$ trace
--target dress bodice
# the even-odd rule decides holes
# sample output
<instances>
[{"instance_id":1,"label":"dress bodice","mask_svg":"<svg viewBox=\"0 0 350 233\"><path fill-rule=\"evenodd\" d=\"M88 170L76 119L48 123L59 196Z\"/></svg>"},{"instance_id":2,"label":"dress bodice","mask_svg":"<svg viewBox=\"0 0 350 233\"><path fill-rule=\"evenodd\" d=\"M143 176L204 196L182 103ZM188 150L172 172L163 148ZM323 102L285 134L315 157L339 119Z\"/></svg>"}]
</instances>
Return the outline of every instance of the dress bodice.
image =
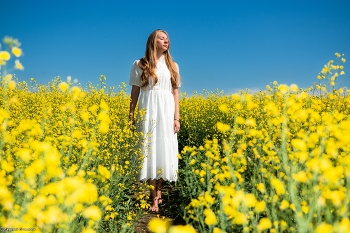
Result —
<instances>
[{"instance_id":1,"label":"dress bodice","mask_svg":"<svg viewBox=\"0 0 350 233\"><path fill-rule=\"evenodd\" d=\"M166 64L164 56L162 56L157 63L156 69L156 73L158 80L158 81L154 86L154 79L153 77L149 77L149 85L143 90L141 91L159 90L163 90L172 91L171 78L171 74ZM130 75L130 80L129 84L132 85L141 86L141 75L143 71L142 70L138 65L139 60L135 60L132 66L131 72Z\"/></svg>"}]
</instances>

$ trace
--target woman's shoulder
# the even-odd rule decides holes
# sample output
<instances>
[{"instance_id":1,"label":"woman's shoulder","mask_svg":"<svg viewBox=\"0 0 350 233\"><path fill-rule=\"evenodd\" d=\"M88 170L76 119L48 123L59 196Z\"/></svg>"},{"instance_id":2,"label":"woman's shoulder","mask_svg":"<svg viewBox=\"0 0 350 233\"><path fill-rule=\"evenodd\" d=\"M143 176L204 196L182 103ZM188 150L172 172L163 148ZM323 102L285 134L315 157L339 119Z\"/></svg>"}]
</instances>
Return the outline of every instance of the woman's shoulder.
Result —
<instances>
[{"instance_id":1,"label":"woman's shoulder","mask_svg":"<svg viewBox=\"0 0 350 233\"><path fill-rule=\"evenodd\" d=\"M140 61L140 59L136 59L138 60L134 60L133 65L134 67L134 65L138 65Z\"/></svg>"},{"instance_id":2,"label":"woman's shoulder","mask_svg":"<svg viewBox=\"0 0 350 233\"><path fill-rule=\"evenodd\" d=\"M174 64L177 69L178 73L179 71L179 66L174 60L173 62Z\"/></svg>"},{"instance_id":3,"label":"woman's shoulder","mask_svg":"<svg viewBox=\"0 0 350 233\"><path fill-rule=\"evenodd\" d=\"M133 67L137 68L136 67L140 69L142 69L143 64L144 65L142 57L141 59L134 60L133 65Z\"/></svg>"},{"instance_id":4,"label":"woman's shoulder","mask_svg":"<svg viewBox=\"0 0 350 233\"><path fill-rule=\"evenodd\" d=\"M136 61L135 59L132 65L133 69L141 69L140 64L141 66L140 62L140 59L137 59Z\"/></svg>"}]
</instances>

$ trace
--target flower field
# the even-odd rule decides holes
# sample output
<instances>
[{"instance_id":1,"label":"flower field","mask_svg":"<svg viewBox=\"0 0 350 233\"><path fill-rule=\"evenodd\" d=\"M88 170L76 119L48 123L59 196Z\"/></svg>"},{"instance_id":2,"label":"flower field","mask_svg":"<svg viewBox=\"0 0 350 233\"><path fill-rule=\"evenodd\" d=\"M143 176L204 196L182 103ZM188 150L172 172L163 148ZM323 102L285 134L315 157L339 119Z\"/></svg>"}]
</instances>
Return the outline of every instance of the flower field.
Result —
<instances>
[{"instance_id":1,"label":"flower field","mask_svg":"<svg viewBox=\"0 0 350 233\"><path fill-rule=\"evenodd\" d=\"M334 88L338 76L344 74L345 56L336 53L336 59L328 62L322 69L318 77L320 83L306 89L274 83L259 92L251 93L247 90L231 95L220 93L205 93L188 96L184 93L180 98L181 130L178 136L180 151L179 181L174 185L179 191L178 212L186 222L186 226L172 226L168 219L157 218L150 221L148 230L155 232L350 232L350 97L346 88ZM128 119L130 97L124 83L116 90L105 88L106 77L101 76L99 85L88 84L85 88L70 79L62 81L59 77L47 84L37 84L33 78L28 82L18 82L13 72L24 68L19 59L22 53L19 41L6 37L3 43L6 49L0 52L1 77L0 96L0 228L35 228L35 232L134 232L136 223L145 213L149 207L147 185L136 181L142 155L138 148L140 135Z\"/></svg>"},{"instance_id":2,"label":"flower field","mask_svg":"<svg viewBox=\"0 0 350 233\"><path fill-rule=\"evenodd\" d=\"M185 99L182 106L185 111L204 105L203 118L199 118L197 124L207 125L208 134L203 133L202 138L208 139L199 145L185 146L181 154L183 166L180 172L180 184L182 188L182 200L186 200L185 211L185 219L200 232L261 232L265 230L272 232L350 232L349 212L350 183L350 96L338 90L330 94L311 95L304 91L277 84L269 91L252 94L246 93L230 96L219 96L210 94L204 99L198 96ZM189 122L182 127L191 132L197 132ZM214 112L204 118L205 111ZM193 114L198 111L189 110Z\"/></svg>"}]
</instances>

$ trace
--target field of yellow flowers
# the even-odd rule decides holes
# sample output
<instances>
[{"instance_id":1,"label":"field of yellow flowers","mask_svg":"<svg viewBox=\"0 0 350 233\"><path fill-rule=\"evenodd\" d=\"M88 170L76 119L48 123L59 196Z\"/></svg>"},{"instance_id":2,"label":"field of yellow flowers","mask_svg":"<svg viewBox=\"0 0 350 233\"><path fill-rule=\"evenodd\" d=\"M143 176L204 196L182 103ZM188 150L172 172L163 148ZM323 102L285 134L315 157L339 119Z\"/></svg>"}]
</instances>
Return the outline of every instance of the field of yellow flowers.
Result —
<instances>
[{"instance_id":1,"label":"field of yellow flowers","mask_svg":"<svg viewBox=\"0 0 350 233\"><path fill-rule=\"evenodd\" d=\"M307 89L274 83L262 91L253 94L246 90L238 94L206 93L189 96L182 94L180 102L182 128L179 134L180 158L179 179L175 186L180 192L178 210L186 222L187 226L172 226L169 220L156 218L149 223L149 231L157 232L350 232L350 107L350 98L346 89L334 88L338 76L344 74L345 56L336 53L336 59L328 62L317 77L321 82ZM17 40L5 37L0 55L1 76L0 95L0 228L27 228L36 232L134 232L135 225L149 207L147 191L150 187L135 180L142 156L138 146L140 135L128 120L129 96L123 83L118 90L106 89L104 76L100 77L101 86L89 84L85 89L70 80L63 81L59 77L45 85L37 84L33 78L28 82L18 82L12 72L23 69L20 59L22 51Z\"/></svg>"},{"instance_id":2,"label":"field of yellow flowers","mask_svg":"<svg viewBox=\"0 0 350 233\"><path fill-rule=\"evenodd\" d=\"M318 76L319 82L307 89L300 89L295 83L289 86L273 82L271 86L266 86L267 91L262 91L252 94L247 90L238 94L228 95L219 92L198 94L190 97L183 95L180 102L182 125L179 142L182 147L178 186L180 187L180 209L183 211L187 226L172 226L169 220L154 219L149 224L149 229L153 232L196 232L211 232L215 233L234 232L350 232L350 117L350 98L348 89L334 87L338 76L345 74L343 65L346 61L343 55L336 53L336 60L330 60L322 69Z\"/></svg>"},{"instance_id":3,"label":"field of yellow flowers","mask_svg":"<svg viewBox=\"0 0 350 233\"><path fill-rule=\"evenodd\" d=\"M0 104L0 228L35 228L37 232L93 232L97 229L108 231L115 229L129 233L136 220L148 206L143 184L137 184L136 174L140 167L141 154L138 148L138 133L134 132L127 117L129 100L128 94L123 91L105 93L105 89L90 85L84 90L69 80L63 83L58 77L47 85L38 85L33 78L29 84L25 82L17 82L14 76L8 73L12 56L16 57L14 69L24 69L19 60L22 52L18 40L5 37L4 42L8 49L0 52L1 71ZM100 76L100 81L103 86L106 77Z\"/></svg>"}]
</instances>

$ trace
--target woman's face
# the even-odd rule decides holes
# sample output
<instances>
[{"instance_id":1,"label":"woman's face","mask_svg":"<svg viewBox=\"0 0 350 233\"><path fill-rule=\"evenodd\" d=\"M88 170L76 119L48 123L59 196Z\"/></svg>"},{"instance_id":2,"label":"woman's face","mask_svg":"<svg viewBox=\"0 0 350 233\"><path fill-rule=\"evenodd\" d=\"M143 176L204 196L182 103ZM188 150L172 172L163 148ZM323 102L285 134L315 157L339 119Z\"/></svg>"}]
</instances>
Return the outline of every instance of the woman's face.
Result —
<instances>
[{"instance_id":1,"label":"woman's face","mask_svg":"<svg viewBox=\"0 0 350 233\"><path fill-rule=\"evenodd\" d=\"M158 34L157 32L156 41L156 45L157 51L159 51L163 52L167 51L169 46L169 42L167 34L166 34L163 32L159 32Z\"/></svg>"}]
</instances>

